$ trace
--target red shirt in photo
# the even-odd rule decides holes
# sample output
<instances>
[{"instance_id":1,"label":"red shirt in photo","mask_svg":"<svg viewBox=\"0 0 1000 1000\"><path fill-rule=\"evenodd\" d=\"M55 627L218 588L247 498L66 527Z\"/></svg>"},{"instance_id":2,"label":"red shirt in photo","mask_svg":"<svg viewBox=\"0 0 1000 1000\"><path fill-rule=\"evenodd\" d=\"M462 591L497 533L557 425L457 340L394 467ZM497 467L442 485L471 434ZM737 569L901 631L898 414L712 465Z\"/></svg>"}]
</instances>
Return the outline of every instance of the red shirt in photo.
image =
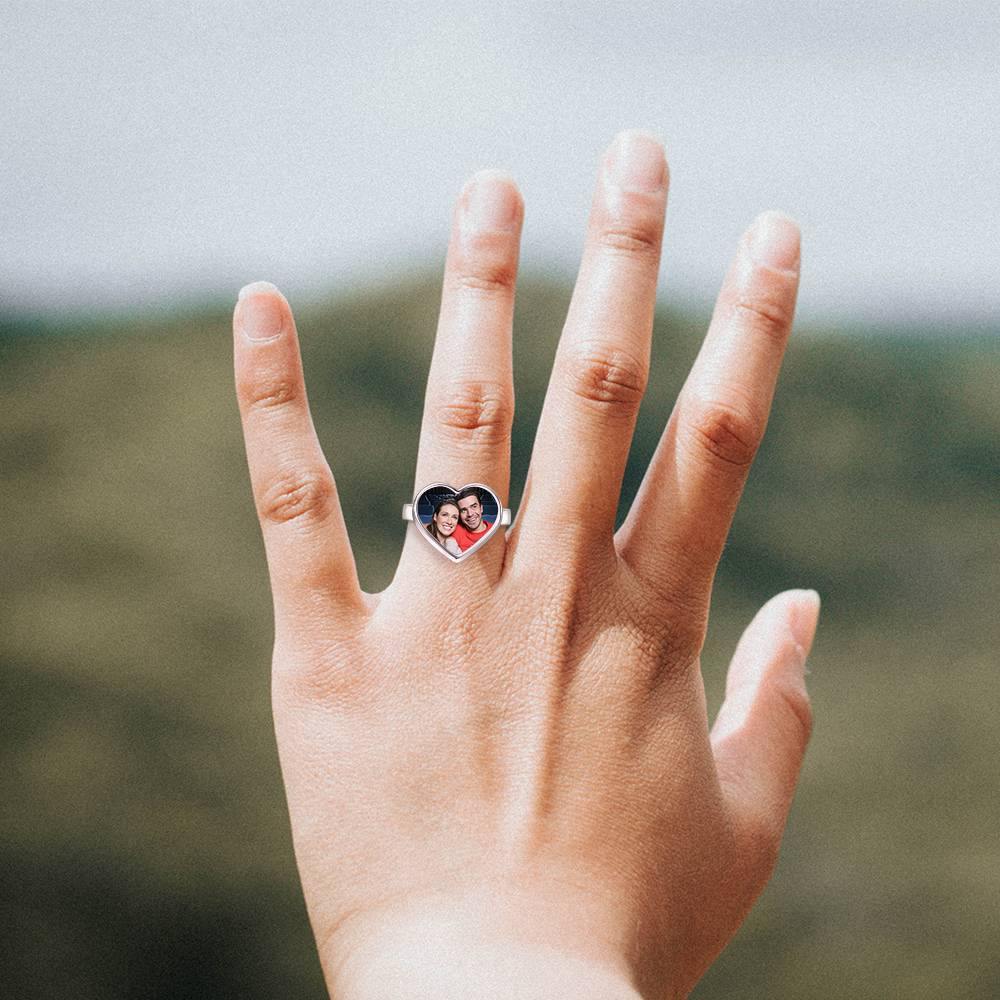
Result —
<instances>
[{"instance_id":1,"label":"red shirt in photo","mask_svg":"<svg viewBox=\"0 0 1000 1000\"><path fill-rule=\"evenodd\" d=\"M463 552L482 539L492 526L492 522L488 522L484 520L481 523L485 526L483 531L474 534L469 532L462 523L457 524L451 537L455 539Z\"/></svg>"}]
</instances>

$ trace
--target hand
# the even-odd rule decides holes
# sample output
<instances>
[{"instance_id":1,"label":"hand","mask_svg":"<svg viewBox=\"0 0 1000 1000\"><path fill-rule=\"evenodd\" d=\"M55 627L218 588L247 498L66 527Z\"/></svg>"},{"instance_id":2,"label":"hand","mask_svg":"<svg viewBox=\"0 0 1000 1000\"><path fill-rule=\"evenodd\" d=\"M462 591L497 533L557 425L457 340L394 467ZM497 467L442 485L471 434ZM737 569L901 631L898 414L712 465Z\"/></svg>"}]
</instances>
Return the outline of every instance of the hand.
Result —
<instances>
[{"instance_id":1,"label":"hand","mask_svg":"<svg viewBox=\"0 0 1000 1000\"><path fill-rule=\"evenodd\" d=\"M773 598L753 620L735 653L722 709L710 734L699 665L713 577L741 490L764 428L792 319L798 279L799 237L793 222L775 212L761 215L744 236L723 286L708 333L624 525L613 531L620 486L647 374L668 177L661 146L640 132L619 135L601 162L582 264L540 419L528 480L514 526L460 564L449 563L409 527L395 579L379 596L361 593L334 481L311 425L292 313L277 289L262 282L243 289L234 316L236 380L254 496L263 532L274 600L273 709L298 865L328 985L336 997L682 996L688 992L734 932L772 871L811 724L802 671L819 612L815 593L795 590ZM414 482L485 483L507 500L513 397L510 337L523 203L511 180L490 170L473 177L456 204Z\"/></svg>"}]
</instances>

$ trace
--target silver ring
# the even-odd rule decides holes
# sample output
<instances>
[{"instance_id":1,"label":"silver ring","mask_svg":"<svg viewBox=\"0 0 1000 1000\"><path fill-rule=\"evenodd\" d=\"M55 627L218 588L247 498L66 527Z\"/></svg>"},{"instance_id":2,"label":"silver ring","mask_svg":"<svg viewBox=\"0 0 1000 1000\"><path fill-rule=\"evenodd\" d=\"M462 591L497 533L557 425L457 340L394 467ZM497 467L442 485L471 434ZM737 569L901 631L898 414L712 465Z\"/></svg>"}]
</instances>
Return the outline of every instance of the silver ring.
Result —
<instances>
[{"instance_id":1,"label":"silver ring","mask_svg":"<svg viewBox=\"0 0 1000 1000\"><path fill-rule=\"evenodd\" d=\"M496 492L484 484L471 482L457 489L447 483L433 483L417 491L412 502L402 506L402 520L416 523L420 533L439 553L457 563L477 551L502 527L511 525L513 512L502 504ZM442 509L454 506L457 511L438 515Z\"/></svg>"}]
</instances>

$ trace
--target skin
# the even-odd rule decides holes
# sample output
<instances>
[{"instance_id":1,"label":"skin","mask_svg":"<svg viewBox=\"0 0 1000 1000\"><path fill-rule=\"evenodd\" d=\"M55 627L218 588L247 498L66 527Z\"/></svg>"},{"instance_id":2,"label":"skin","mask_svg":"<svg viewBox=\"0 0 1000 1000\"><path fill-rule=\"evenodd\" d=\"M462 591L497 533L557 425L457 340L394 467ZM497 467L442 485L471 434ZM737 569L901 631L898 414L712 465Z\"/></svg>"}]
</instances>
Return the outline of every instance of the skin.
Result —
<instances>
[{"instance_id":1,"label":"skin","mask_svg":"<svg viewBox=\"0 0 1000 1000\"><path fill-rule=\"evenodd\" d=\"M478 499L474 497L466 497L458 501L458 505L463 525L472 533L477 533L486 529L482 524L482 506Z\"/></svg>"},{"instance_id":2,"label":"skin","mask_svg":"<svg viewBox=\"0 0 1000 1000\"><path fill-rule=\"evenodd\" d=\"M819 611L812 591L790 591L773 598L748 626L730 665L724 706L710 728L699 665L715 568L766 420L792 320L798 280L799 236L795 223L775 212L758 217L739 244L703 343L625 523L614 532L620 486L647 373L668 179L662 146L643 132L619 135L601 160L580 271L553 367L521 506L511 530L450 569L411 530L392 584L377 596L361 593L335 483L312 428L292 313L279 291L262 282L243 289L234 316L236 381L253 491L265 543L275 610L272 707L298 865L327 983L334 997L677 997L686 995L735 931L772 872L811 724L803 671ZM496 171L474 175L456 203L414 483L480 481L507 495L513 396L510 344L523 205L513 181ZM425 609L446 603L452 627L442 632Z\"/></svg>"},{"instance_id":3,"label":"skin","mask_svg":"<svg viewBox=\"0 0 1000 1000\"><path fill-rule=\"evenodd\" d=\"M460 515L459 508L454 505L449 504L441 507L437 514L433 518L435 532L435 536L440 542L453 534L458 523Z\"/></svg>"}]
</instances>

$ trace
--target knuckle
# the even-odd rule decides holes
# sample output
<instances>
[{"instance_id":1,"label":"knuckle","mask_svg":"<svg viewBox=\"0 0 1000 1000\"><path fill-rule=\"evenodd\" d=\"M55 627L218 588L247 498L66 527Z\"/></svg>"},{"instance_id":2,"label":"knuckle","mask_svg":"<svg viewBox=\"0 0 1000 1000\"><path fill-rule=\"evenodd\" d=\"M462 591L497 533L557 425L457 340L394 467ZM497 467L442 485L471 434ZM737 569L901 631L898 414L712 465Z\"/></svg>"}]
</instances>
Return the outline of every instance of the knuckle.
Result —
<instances>
[{"instance_id":1,"label":"knuckle","mask_svg":"<svg viewBox=\"0 0 1000 1000\"><path fill-rule=\"evenodd\" d=\"M567 355L564 362L567 383L572 393L589 405L595 407L606 415L632 416L637 412L646 388L648 373L647 366L629 354L618 349L592 345L585 345Z\"/></svg>"},{"instance_id":2,"label":"knuckle","mask_svg":"<svg viewBox=\"0 0 1000 1000\"><path fill-rule=\"evenodd\" d=\"M582 568L589 563L580 553L567 548L553 554L555 573L551 578L544 580L539 576L526 581L527 587L525 595L532 612L526 616L525 640L529 648L536 649L547 659L557 659L586 633L593 616L588 615L593 597L592 582L600 573L584 573Z\"/></svg>"},{"instance_id":3,"label":"knuckle","mask_svg":"<svg viewBox=\"0 0 1000 1000\"><path fill-rule=\"evenodd\" d=\"M644 583L643 593L637 593L633 599L631 616L636 634L643 637L642 648L648 656L657 677L665 677L697 667L707 628L707 614L700 602L680 596L675 589L660 589L657 584ZM651 600L650 587L657 589L656 597Z\"/></svg>"},{"instance_id":4,"label":"knuckle","mask_svg":"<svg viewBox=\"0 0 1000 1000\"><path fill-rule=\"evenodd\" d=\"M264 412L285 406L295 401L299 396L298 387L294 380L283 376L271 376L271 377L255 379L242 387L242 398L248 412Z\"/></svg>"},{"instance_id":5,"label":"knuckle","mask_svg":"<svg viewBox=\"0 0 1000 1000\"><path fill-rule=\"evenodd\" d=\"M714 462L741 470L748 469L753 460L763 432L763 422L745 406L715 400L699 402L690 406L686 423L694 446L704 454L708 454Z\"/></svg>"},{"instance_id":6,"label":"knuckle","mask_svg":"<svg viewBox=\"0 0 1000 1000\"><path fill-rule=\"evenodd\" d=\"M647 624L646 631L653 637L662 666L666 669L673 667L681 668L697 666L705 638L707 624L704 612L699 609L691 612L681 612L671 611L663 616L659 622Z\"/></svg>"},{"instance_id":7,"label":"knuckle","mask_svg":"<svg viewBox=\"0 0 1000 1000\"><path fill-rule=\"evenodd\" d=\"M761 293L750 296L745 295L738 297L733 306L733 314L739 321L747 324L756 332L774 340L783 341L791 328L793 316L793 309L782 296L772 293Z\"/></svg>"},{"instance_id":8,"label":"knuckle","mask_svg":"<svg viewBox=\"0 0 1000 1000\"><path fill-rule=\"evenodd\" d=\"M628 258L638 258L643 260L658 259L660 247L660 226L652 221L636 220L627 224L619 224L604 228L598 233L597 244L599 248L613 255L618 255Z\"/></svg>"},{"instance_id":9,"label":"knuckle","mask_svg":"<svg viewBox=\"0 0 1000 1000\"><path fill-rule=\"evenodd\" d=\"M780 810L773 806L763 802L747 812L743 820L743 831L744 849L752 865L757 871L758 877L762 882L766 881L777 862L784 830L784 823Z\"/></svg>"},{"instance_id":10,"label":"knuckle","mask_svg":"<svg viewBox=\"0 0 1000 1000\"><path fill-rule=\"evenodd\" d=\"M469 262L455 273L452 280L460 290L487 296L509 296L513 293L516 282L516 265L507 255L494 258L484 255Z\"/></svg>"},{"instance_id":11,"label":"knuckle","mask_svg":"<svg viewBox=\"0 0 1000 1000\"><path fill-rule=\"evenodd\" d=\"M509 435L513 417L513 403L510 392L498 383L479 381L464 381L451 384L445 391L443 400L437 407L435 413L438 427L451 437L459 441L485 445L495 445L503 442Z\"/></svg>"},{"instance_id":12,"label":"knuckle","mask_svg":"<svg viewBox=\"0 0 1000 1000\"><path fill-rule=\"evenodd\" d=\"M359 664L357 655L337 650L324 651L318 656L313 655L301 662L282 663L276 656L272 669L273 687L276 695L297 704L321 705L329 709L348 711L363 709L373 702L378 686L375 672L363 669L364 664Z\"/></svg>"},{"instance_id":13,"label":"knuckle","mask_svg":"<svg viewBox=\"0 0 1000 1000\"><path fill-rule=\"evenodd\" d=\"M813 715L811 701L803 684L782 683L775 686L775 693L782 703L791 724L796 728L798 736L803 746L807 743L811 735L813 726Z\"/></svg>"},{"instance_id":14,"label":"knuckle","mask_svg":"<svg viewBox=\"0 0 1000 1000\"><path fill-rule=\"evenodd\" d=\"M702 638L697 628L680 619L667 615L655 621L649 620L648 616L638 616L632 628L640 661L646 663L653 683L678 675L686 674L697 667Z\"/></svg>"},{"instance_id":15,"label":"knuckle","mask_svg":"<svg viewBox=\"0 0 1000 1000\"><path fill-rule=\"evenodd\" d=\"M258 510L262 521L275 524L284 524L295 521L304 523L320 521L325 518L332 504L334 491L332 483L328 476L317 472L283 475L274 480L261 491L258 501Z\"/></svg>"}]
</instances>

